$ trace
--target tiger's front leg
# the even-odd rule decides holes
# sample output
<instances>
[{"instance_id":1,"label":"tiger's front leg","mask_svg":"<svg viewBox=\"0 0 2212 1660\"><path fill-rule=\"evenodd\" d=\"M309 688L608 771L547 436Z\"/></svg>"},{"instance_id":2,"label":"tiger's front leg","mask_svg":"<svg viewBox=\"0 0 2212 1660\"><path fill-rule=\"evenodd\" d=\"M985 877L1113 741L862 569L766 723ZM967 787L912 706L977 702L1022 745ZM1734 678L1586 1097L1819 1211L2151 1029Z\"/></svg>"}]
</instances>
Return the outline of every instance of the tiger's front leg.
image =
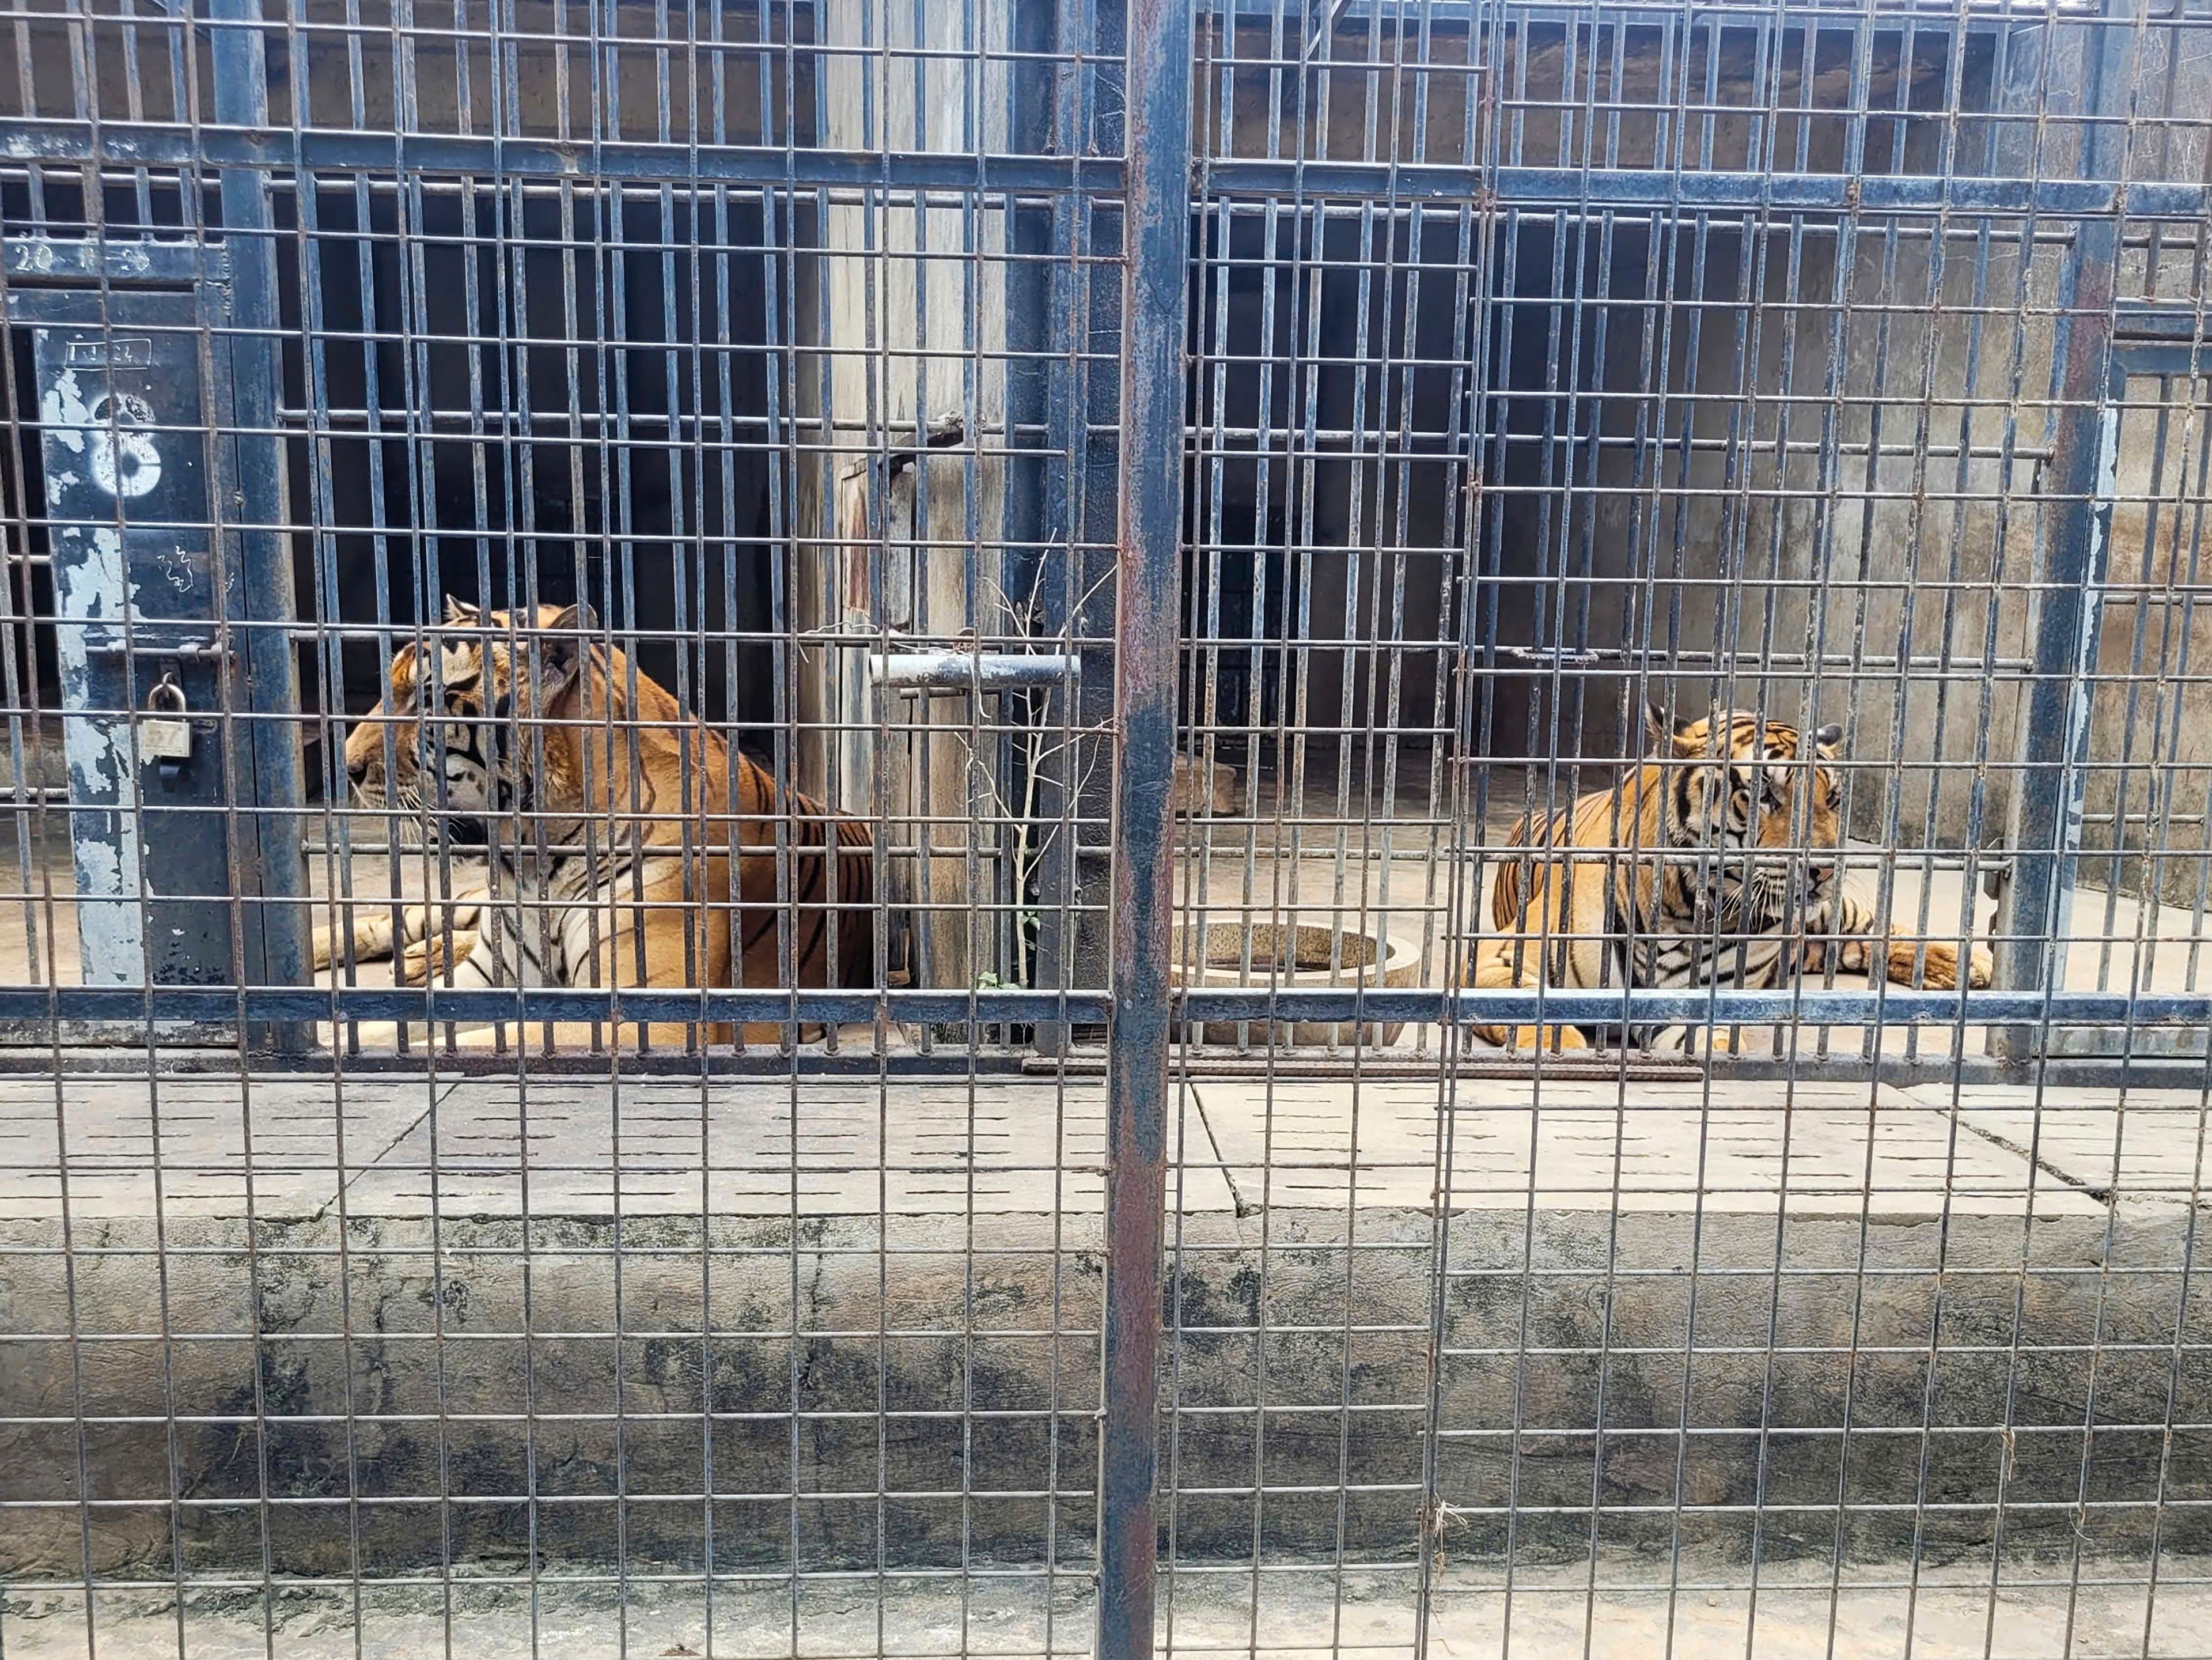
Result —
<instances>
[{"instance_id":1,"label":"tiger's front leg","mask_svg":"<svg viewBox=\"0 0 2212 1660\"><path fill-rule=\"evenodd\" d=\"M1939 941L1878 940L1875 918L1870 909L1847 897L1839 909L1836 954L1838 970L1860 974L1871 974L1877 950L1881 951L1885 976L1892 983L1939 990L1960 988L1960 954L1954 945ZM1972 989L1984 989L1993 983L1994 958L1987 947L1976 943L1969 951L1967 986ZM1816 973L1825 967L1825 946L1816 942L1808 950L1807 969Z\"/></svg>"},{"instance_id":2,"label":"tiger's front leg","mask_svg":"<svg viewBox=\"0 0 2212 1660\"><path fill-rule=\"evenodd\" d=\"M1520 939L1493 939L1482 941L1478 947L1472 982L1474 988L1536 988L1543 983L1535 962L1543 948L1534 942ZM1472 1029L1476 1036L1497 1047L1516 1049L1586 1049L1590 1046L1582 1032L1573 1026L1478 1026Z\"/></svg>"},{"instance_id":3,"label":"tiger's front leg","mask_svg":"<svg viewBox=\"0 0 2212 1660\"><path fill-rule=\"evenodd\" d=\"M331 927L319 922L311 928L311 969L319 974L349 961L356 964L392 958L397 940L415 938L424 915L424 906L414 905L403 909L396 928L392 908L356 899L343 905L349 914L343 927Z\"/></svg>"},{"instance_id":4,"label":"tiger's front leg","mask_svg":"<svg viewBox=\"0 0 2212 1660\"><path fill-rule=\"evenodd\" d=\"M358 898L343 903L349 918L343 930L316 923L311 932L312 970L322 973L348 959L340 940L350 946L350 960L356 964L394 959L400 984L422 984L430 970L415 964L438 965L447 954L458 960L473 946L482 908L489 895L488 884L480 877L463 882L447 901L413 903L398 909L396 924L392 908ZM454 936L452 950L434 952L425 948L450 925Z\"/></svg>"}]
</instances>

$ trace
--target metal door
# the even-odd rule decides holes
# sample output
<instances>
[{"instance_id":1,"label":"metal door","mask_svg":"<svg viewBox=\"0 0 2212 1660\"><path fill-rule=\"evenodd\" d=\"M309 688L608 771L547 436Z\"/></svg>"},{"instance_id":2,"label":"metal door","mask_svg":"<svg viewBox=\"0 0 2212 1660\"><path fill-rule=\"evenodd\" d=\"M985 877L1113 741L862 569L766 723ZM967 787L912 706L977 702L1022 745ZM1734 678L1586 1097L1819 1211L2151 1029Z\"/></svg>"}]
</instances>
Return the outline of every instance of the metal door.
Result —
<instances>
[{"instance_id":1,"label":"metal door","mask_svg":"<svg viewBox=\"0 0 2212 1660\"><path fill-rule=\"evenodd\" d=\"M86 987L237 986L266 980L261 943L256 776L250 714L254 704L239 632L255 613L218 498L231 472L219 434L234 431L217 331L226 326L227 266L195 243L76 244L24 240L9 245L9 319L29 333L43 459L46 528L52 555L79 969Z\"/></svg>"}]
</instances>

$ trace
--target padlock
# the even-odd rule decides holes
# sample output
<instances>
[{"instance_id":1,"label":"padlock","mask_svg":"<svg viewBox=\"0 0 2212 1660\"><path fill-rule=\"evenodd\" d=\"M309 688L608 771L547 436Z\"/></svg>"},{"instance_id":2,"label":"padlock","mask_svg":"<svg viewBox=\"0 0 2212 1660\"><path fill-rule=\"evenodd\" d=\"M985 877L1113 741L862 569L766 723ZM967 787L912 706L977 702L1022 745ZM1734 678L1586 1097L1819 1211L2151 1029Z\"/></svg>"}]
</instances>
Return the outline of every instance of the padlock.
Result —
<instances>
[{"instance_id":1,"label":"padlock","mask_svg":"<svg viewBox=\"0 0 2212 1660\"><path fill-rule=\"evenodd\" d=\"M192 741L187 699L173 671L166 672L146 699L146 712L137 723L137 739L142 759L167 763L179 763L190 757Z\"/></svg>"}]
</instances>

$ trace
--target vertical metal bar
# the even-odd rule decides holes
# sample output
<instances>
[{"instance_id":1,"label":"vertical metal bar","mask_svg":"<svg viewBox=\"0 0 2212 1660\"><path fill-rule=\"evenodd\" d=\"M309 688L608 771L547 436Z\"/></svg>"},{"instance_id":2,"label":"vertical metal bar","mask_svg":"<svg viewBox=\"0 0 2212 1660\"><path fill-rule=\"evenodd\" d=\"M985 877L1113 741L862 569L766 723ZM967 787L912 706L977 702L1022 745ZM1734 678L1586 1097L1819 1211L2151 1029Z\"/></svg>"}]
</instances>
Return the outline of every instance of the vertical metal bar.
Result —
<instances>
[{"instance_id":1,"label":"vertical metal bar","mask_svg":"<svg viewBox=\"0 0 2212 1660\"><path fill-rule=\"evenodd\" d=\"M215 521L234 514L246 612L244 646L253 815L251 841L258 865L258 903L247 929L246 973L270 984L301 984L308 978L307 885L301 842L303 801L299 682L291 628L296 619L283 440L277 435L277 332L280 315L269 174L261 170L226 167L219 176L220 203L231 274L231 374L234 498L216 505ZM258 130L269 124L268 82L258 0L210 0L213 30L213 116L221 125ZM307 1049L313 1040L311 1026L281 1022L250 1034L250 1041L289 1053ZM259 940L258 964L250 941Z\"/></svg>"},{"instance_id":2,"label":"vertical metal bar","mask_svg":"<svg viewBox=\"0 0 2212 1660\"><path fill-rule=\"evenodd\" d=\"M2109 380L2119 209L2079 220L2065 271L2057 321L2056 416L2052 437L2058 505L2042 571L2012 837L2016 859L1997 940L1997 985L2008 988L2051 992L2063 987L2064 930L2081 830L2091 695L2111 512L2110 474L2117 432ZM2126 89L2127 43L2110 23L2087 25L2079 177L2117 179L2125 161L2126 130L2114 117ZM1992 1051L2014 1062L2027 1062L2043 1048L2043 1029L2022 1025L1998 1029L1991 1037Z\"/></svg>"},{"instance_id":3,"label":"vertical metal bar","mask_svg":"<svg viewBox=\"0 0 2212 1660\"><path fill-rule=\"evenodd\" d=\"M1167 1079L1171 863L1170 783L1173 767L1185 374L1192 49L1190 0L1135 0L1127 11L1127 185L1124 208L1119 470L1121 508L1118 559L1115 696L1120 745L1113 812L1115 897L1107 1130L1106 1223L1108 1230L1099 1517L1098 1660L1152 1660L1157 1538L1154 1508Z\"/></svg>"}]
</instances>

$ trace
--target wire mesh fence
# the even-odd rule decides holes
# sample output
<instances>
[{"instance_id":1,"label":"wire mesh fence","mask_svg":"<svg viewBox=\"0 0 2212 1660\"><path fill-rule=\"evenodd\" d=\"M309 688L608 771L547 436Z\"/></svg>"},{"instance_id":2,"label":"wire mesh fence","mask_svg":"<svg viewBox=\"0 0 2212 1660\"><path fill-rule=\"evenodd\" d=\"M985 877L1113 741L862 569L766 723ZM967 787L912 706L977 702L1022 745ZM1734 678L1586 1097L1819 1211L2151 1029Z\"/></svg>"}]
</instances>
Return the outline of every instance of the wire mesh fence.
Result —
<instances>
[{"instance_id":1,"label":"wire mesh fence","mask_svg":"<svg viewBox=\"0 0 2212 1660\"><path fill-rule=\"evenodd\" d=\"M14 1656L406 1651L726 1656L1235 1652L2189 1657L2208 1647L2206 1309L2194 1266L2212 1072L2203 600L2212 382L2212 11L2174 3L1537 4L1521 0L458 2L21 0L0 14L0 283L9 344L0 1043L0 1649Z\"/></svg>"}]
</instances>

